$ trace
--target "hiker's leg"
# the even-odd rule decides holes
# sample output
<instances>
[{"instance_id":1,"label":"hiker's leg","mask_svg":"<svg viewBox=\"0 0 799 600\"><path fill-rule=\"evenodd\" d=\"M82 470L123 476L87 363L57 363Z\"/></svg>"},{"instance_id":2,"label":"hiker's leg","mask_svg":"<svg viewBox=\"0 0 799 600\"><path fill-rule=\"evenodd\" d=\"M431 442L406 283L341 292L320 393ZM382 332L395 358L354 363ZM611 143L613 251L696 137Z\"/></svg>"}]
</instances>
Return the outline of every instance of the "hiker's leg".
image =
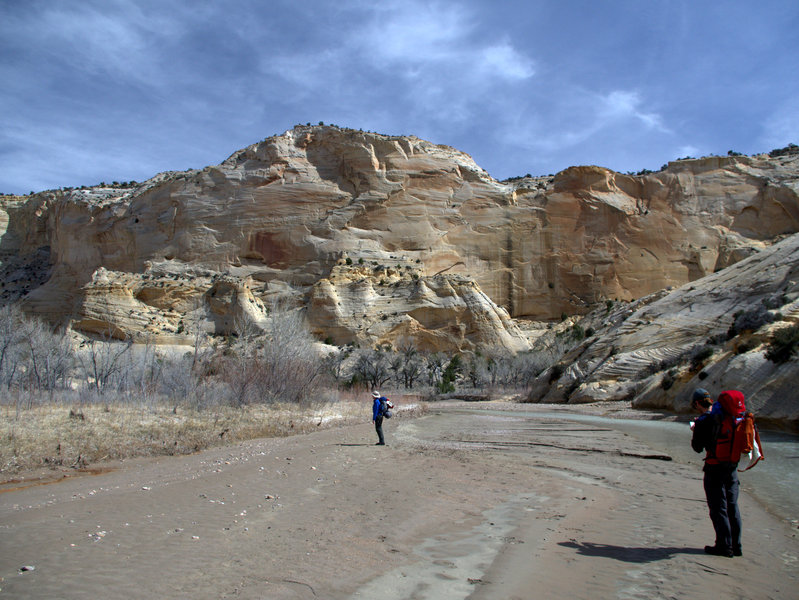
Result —
<instances>
[{"instance_id":1,"label":"hiker's leg","mask_svg":"<svg viewBox=\"0 0 799 600\"><path fill-rule=\"evenodd\" d=\"M727 508L731 534L731 549L740 551L741 547L742 525L742 521L738 504L739 489L740 485L735 466L733 466L730 476L726 491L727 499Z\"/></svg>"},{"instance_id":2,"label":"hiker's leg","mask_svg":"<svg viewBox=\"0 0 799 600\"><path fill-rule=\"evenodd\" d=\"M731 536L730 525L727 512L727 499L726 490L724 484L724 471L714 465L706 468L704 478L704 487L710 516L714 529L716 537L714 545L718 548L731 549Z\"/></svg>"},{"instance_id":3,"label":"hiker's leg","mask_svg":"<svg viewBox=\"0 0 799 600\"><path fill-rule=\"evenodd\" d=\"M378 417L375 421L375 429L379 440L378 444L383 444L385 443L384 439L384 435L382 429L383 417Z\"/></svg>"}]
</instances>

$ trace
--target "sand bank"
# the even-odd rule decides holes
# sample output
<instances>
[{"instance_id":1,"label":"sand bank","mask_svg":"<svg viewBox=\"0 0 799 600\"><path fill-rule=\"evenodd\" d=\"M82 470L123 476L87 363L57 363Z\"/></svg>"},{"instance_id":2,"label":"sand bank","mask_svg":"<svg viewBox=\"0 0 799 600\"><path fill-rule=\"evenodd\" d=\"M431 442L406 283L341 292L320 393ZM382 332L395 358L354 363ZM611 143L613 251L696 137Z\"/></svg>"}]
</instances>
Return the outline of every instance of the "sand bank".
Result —
<instances>
[{"instance_id":1,"label":"sand bank","mask_svg":"<svg viewBox=\"0 0 799 600\"><path fill-rule=\"evenodd\" d=\"M441 406L419 419L392 419L386 426L388 447L375 447L371 423L280 439L264 439L186 457L127 461L111 472L0 493L0 598L340 598L492 598L712 598L736 592L742 598L794 598L799 576L797 529L773 517L745 495L741 501L744 520L744 558L707 557L701 550L713 537L703 498L700 465L679 464L631 437L610 429L556 418L522 418L511 409L497 415L459 405ZM34 571L18 572L25 565L36 566Z\"/></svg>"}]
</instances>

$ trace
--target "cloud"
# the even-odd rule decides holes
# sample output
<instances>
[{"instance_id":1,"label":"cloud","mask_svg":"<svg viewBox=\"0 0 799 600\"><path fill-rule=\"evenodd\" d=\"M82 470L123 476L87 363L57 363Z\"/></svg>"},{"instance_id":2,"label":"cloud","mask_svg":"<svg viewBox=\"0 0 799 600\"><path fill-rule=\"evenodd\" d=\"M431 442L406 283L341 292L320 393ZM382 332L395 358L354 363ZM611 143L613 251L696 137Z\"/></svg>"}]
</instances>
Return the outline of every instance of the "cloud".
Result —
<instances>
[{"instance_id":1,"label":"cloud","mask_svg":"<svg viewBox=\"0 0 799 600\"><path fill-rule=\"evenodd\" d=\"M619 121L631 118L638 121L648 128L659 130L663 132L669 132L663 124L661 116L653 112L644 112L639 108L642 102L638 93L634 91L615 90L599 98L599 106L598 115L609 121Z\"/></svg>"},{"instance_id":2,"label":"cloud","mask_svg":"<svg viewBox=\"0 0 799 600\"><path fill-rule=\"evenodd\" d=\"M604 94L584 90L567 85L552 90L548 104L540 101L535 104L537 110L545 109L543 115L534 115L524 122L511 125L524 131L521 142L526 147L537 152L559 152L601 138L635 137L653 131L662 134L671 134L659 114L642 108L643 101L637 91L615 90Z\"/></svg>"},{"instance_id":3,"label":"cloud","mask_svg":"<svg viewBox=\"0 0 799 600\"><path fill-rule=\"evenodd\" d=\"M501 45L487 47L480 52L479 61L479 69L486 73L492 73L504 79L513 80L523 80L532 77L535 73L532 61L528 59L506 42Z\"/></svg>"},{"instance_id":4,"label":"cloud","mask_svg":"<svg viewBox=\"0 0 799 600\"><path fill-rule=\"evenodd\" d=\"M702 154L701 150L697 147L689 144L680 146L677 150L677 156L674 158L679 158L692 157L696 158Z\"/></svg>"},{"instance_id":5,"label":"cloud","mask_svg":"<svg viewBox=\"0 0 799 600\"><path fill-rule=\"evenodd\" d=\"M139 6L131 3L120 2L98 5L87 2L83 4L49 4L35 19L24 21L24 34L30 41L32 47L42 49L57 63L78 73L83 72L112 79L134 81L139 85L154 87L164 81L160 66L164 44L180 35L184 27L179 19L163 15L157 11L143 12Z\"/></svg>"},{"instance_id":6,"label":"cloud","mask_svg":"<svg viewBox=\"0 0 799 600\"><path fill-rule=\"evenodd\" d=\"M316 101L317 111L322 104L326 120L339 119L338 115L359 115L354 125L426 135L432 131L438 137L485 115L500 115L512 90L520 95L535 73L533 60L510 41L485 36L480 17L471 6L450 2L424 2L409 0L377 3L345 2L335 17L336 36L334 41L321 47L312 43L290 47L274 47L260 58L260 70L266 78L279 78L281 93L292 95L302 103ZM308 27L323 29L307 32L310 40L326 39L327 29L314 20Z\"/></svg>"},{"instance_id":7,"label":"cloud","mask_svg":"<svg viewBox=\"0 0 799 600\"><path fill-rule=\"evenodd\" d=\"M464 150L497 175L556 169L584 161L626 169L663 164L681 144L717 152L731 148L752 151L799 142L799 112L794 106L796 83L778 75L795 71L795 57L783 51L795 30L784 7L760 10L749 19L715 19L729 10L687 4L679 10L634 10L595 4L491 2L484 0L343 0L333 3L322 0L240 0L225 4L184 0L33 0L3 4L0 26L0 79L7 83L0 96L0 187L19 186L59 186L94 178L140 179L145 171L208 164L253 141L280 132L299 122L326 122L396 134L412 134ZM751 36L752 22L771 36ZM55 165L64 165L60 174L42 175Z\"/></svg>"},{"instance_id":8,"label":"cloud","mask_svg":"<svg viewBox=\"0 0 799 600\"><path fill-rule=\"evenodd\" d=\"M411 2L388 2L373 8L360 44L364 50L368 49L373 60L405 64L425 64L445 62L455 59L463 42L474 28L468 21L468 12L459 10L456 6L438 3Z\"/></svg>"},{"instance_id":9,"label":"cloud","mask_svg":"<svg viewBox=\"0 0 799 600\"><path fill-rule=\"evenodd\" d=\"M390 65L396 67L410 79L421 79L422 75L435 73L452 80L473 79L503 79L511 81L528 79L534 75L533 61L508 41L493 43L479 34L479 17L467 7L452 3L430 3L409 1L384 4L375 9L372 18L368 20L363 36L354 36L356 49L375 65Z\"/></svg>"}]
</instances>

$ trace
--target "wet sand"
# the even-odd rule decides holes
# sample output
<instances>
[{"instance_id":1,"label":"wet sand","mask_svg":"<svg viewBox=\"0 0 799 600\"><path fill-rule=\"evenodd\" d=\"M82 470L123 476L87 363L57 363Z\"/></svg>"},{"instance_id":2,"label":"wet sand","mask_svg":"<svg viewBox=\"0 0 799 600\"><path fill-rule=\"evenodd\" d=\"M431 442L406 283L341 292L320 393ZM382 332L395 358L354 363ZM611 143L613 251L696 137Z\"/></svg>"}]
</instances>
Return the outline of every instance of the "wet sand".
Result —
<instances>
[{"instance_id":1,"label":"wet sand","mask_svg":"<svg viewBox=\"0 0 799 600\"><path fill-rule=\"evenodd\" d=\"M744 522L744 558L729 559L704 555L702 548L714 538L702 493L700 460L693 466L665 460L663 454L615 430L549 416L545 419L523 418L510 409L498 414L455 403L434 406L428 415L417 419L395 418L385 424L388 446L377 448L371 423L280 439L264 439L184 457L127 461L111 472L0 492L0 598L364 598L368 599L697 598L733 597L750 598L794 598L799 580L799 547L794 526L775 518L745 495L740 499ZM22 566L34 566L36 570L19 573Z\"/></svg>"}]
</instances>

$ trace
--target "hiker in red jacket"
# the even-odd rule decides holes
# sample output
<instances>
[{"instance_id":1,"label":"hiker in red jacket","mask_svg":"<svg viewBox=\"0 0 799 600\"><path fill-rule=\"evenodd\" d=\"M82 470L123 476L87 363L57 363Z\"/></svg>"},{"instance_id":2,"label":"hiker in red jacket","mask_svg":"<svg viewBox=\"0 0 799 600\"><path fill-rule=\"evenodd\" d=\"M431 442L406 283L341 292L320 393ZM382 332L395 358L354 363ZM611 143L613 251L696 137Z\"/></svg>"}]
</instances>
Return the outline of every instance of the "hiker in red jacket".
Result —
<instances>
[{"instance_id":1,"label":"hiker in red jacket","mask_svg":"<svg viewBox=\"0 0 799 600\"><path fill-rule=\"evenodd\" d=\"M732 429L734 425L734 419L744 412L744 398L742 393L736 390L725 391L720 394L717 402L713 403L709 393L699 387L693 394L691 407L701 414L694 422L693 427L692 448L697 452L706 451L703 480L707 503L716 538L713 546L705 546L704 550L707 554L730 557L742 555L741 542L742 521L738 506L739 482L737 474L738 462L732 462L730 457Z\"/></svg>"}]
</instances>

